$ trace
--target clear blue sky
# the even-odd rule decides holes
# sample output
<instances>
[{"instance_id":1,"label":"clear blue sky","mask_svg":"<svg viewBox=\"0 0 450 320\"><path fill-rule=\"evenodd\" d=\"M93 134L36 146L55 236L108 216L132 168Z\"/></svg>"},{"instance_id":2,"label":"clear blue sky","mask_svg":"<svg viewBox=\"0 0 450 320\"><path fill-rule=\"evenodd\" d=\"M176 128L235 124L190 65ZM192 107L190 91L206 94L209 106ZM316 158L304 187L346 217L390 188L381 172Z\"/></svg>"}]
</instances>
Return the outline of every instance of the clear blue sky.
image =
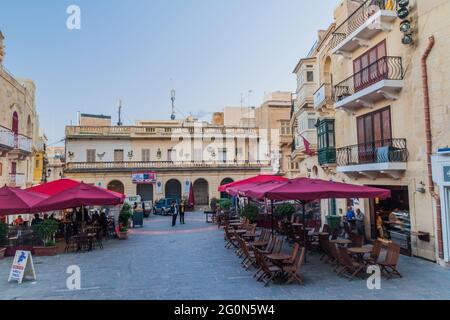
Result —
<instances>
[{"instance_id":1,"label":"clear blue sky","mask_svg":"<svg viewBox=\"0 0 450 320\"><path fill-rule=\"evenodd\" d=\"M6 56L4 64L15 76L34 79L37 87L37 106L41 124L51 143L63 137L65 125L76 121L76 111L112 115L117 122L117 102L120 97L123 101L125 124L131 124L138 119L168 119L170 115L170 90L173 86L177 91L177 108L185 114L216 111L227 105L239 105L241 94L253 90L250 101L252 105L258 105L266 92L281 90L294 91L296 79L291 73L299 58L306 54L315 41L318 29L326 28L332 20L332 12L338 0L70 0L2 0L0 15L0 29L5 36ZM66 8L73 3L81 7L82 30L69 31L66 27Z\"/></svg>"}]
</instances>

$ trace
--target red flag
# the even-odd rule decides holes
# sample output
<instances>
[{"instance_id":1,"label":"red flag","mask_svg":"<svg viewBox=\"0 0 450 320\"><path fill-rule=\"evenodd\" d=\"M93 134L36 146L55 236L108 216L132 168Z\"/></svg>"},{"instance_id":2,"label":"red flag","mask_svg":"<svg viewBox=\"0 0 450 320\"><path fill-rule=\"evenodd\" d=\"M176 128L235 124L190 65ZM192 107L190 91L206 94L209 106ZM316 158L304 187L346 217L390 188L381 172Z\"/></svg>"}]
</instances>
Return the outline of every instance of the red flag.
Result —
<instances>
[{"instance_id":1,"label":"red flag","mask_svg":"<svg viewBox=\"0 0 450 320\"><path fill-rule=\"evenodd\" d=\"M188 201L188 205L190 208L194 208L195 204L195 199L193 187L192 182L190 183L189 196Z\"/></svg>"},{"instance_id":2,"label":"red flag","mask_svg":"<svg viewBox=\"0 0 450 320\"><path fill-rule=\"evenodd\" d=\"M302 137L305 148L305 153L310 156L313 156L314 155L314 151L311 149L311 145L310 143L304 136L300 135Z\"/></svg>"}]
</instances>

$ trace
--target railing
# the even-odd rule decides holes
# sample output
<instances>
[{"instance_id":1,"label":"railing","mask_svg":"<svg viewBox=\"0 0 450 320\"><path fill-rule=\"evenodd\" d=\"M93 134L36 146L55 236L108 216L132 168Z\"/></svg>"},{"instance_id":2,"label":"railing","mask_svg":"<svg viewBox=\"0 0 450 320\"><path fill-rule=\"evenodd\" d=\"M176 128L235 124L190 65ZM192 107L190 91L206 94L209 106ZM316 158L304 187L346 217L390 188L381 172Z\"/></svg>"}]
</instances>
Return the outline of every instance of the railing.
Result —
<instances>
[{"instance_id":1,"label":"railing","mask_svg":"<svg viewBox=\"0 0 450 320\"><path fill-rule=\"evenodd\" d=\"M139 126L68 126L66 129L66 136L80 135L103 136L130 136L133 134L137 135L164 136L169 137L173 135L198 134L223 135L223 134L242 135L254 135L258 134L258 130L256 128L246 127L224 127L214 128L192 127L161 127Z\"/></svg>"},{"instance_id":2,"label":"railing","mask_svg":"<svg viewBox=\"0 0 450 320\"><path fill-rule=\"evenodd\" d=\"M339 25L333 33L333 37L330 43L331 48L333 49L339 45L342 42L351 34L355 31L367 21L369 17L373 15L376 10L384 10L391 9L387 5L388 0L378 0L374 5L372 0L367 0L360 5L341 25Z\"/></svg>"},{"instance_id":3,"label":"railing","mask_svg":"<svg viewBox=\"0 0 450 320\"><path fill-rule=\"evenodd\" d=\"M334 98L336 102L340 101L382 80L403 80L403 74L402 57L397 57L385 56L354 74L338 84L334 88Z\"/></svg>"},{"instance_id":4,"label":"railing","mask_svg":"<svg viewBox=\"0 0 450 320\"><path fill-rule=\"evenodd\" d=\"M30 153L32 152L32 139L23 135L19 134L15 136L15 148L25 152Z\"/></svg>"},{"instance_id":5,"label":"railing","mask_svg":"<svg viewBox=\"0 0 450 320\"><path fill-rule=\"evenodd\" d=\"M15 142L14 133L10 130L4 127L0 126L0 146L6 147L11 149L15 147Z\"/></svg>"},{"instance_id":6,"label":"railing","mask_svg":"<svg viewBox=\"0 0 450 320\"><path fill-rule=\"evenodd\" d=\"M345 166L362 164L377 163L407 162L409 154L407 147L406 139L388 139L386 140L382 140L358 144L337 149L337 162L338 166Z\"/></svg>"},{"instance_id":7,"label":"railing","mask_svg":"<svg viewBox=\"0 0 450 320\"><path fill-rule=\"evenodd\" d=\"M226 162L216 161L153 161L149 162L139 161L132 161L128 162L74 162L66 164L66 171L77 170L95 170L128 169L164 169L166 168L171 169L194 168L238 168L261 167L270 166L270 161L264 161L251 162L245 161L230 161Z\"/></svg>"}]
</instances>

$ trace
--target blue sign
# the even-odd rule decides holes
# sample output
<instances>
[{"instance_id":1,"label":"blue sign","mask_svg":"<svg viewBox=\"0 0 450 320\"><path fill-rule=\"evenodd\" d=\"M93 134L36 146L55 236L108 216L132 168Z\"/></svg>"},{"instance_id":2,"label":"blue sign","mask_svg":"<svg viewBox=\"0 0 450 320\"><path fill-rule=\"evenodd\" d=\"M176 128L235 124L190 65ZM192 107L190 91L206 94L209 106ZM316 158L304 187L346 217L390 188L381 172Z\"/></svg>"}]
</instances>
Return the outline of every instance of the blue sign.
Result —
<instances>
[{"instance_id":1,"label":"blue sign","mask_svg":"<svg viewBox=\"0 0 450 320\"><path fill-rule=\"evenodd\" d=\"M446 182L450 182L450 166L445 166L443 167L444 173L444 181Z\"/></svg>"}]
</instances>

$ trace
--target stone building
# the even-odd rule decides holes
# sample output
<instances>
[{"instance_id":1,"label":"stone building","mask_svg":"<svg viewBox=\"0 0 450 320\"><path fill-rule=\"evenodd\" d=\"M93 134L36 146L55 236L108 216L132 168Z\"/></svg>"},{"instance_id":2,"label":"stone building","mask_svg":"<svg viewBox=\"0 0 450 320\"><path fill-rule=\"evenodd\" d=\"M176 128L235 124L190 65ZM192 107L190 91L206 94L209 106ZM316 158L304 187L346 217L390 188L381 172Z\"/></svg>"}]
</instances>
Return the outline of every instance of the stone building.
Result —
<instances>
[{"instance_id":1,"label":"stone building","mask_svg":"<svg viewBox=\"0 0 450 320\"><path fill-rule=\"evenodd\" d=\"M435 261L448 263L450 257L449 198L443 184L441 188L441 196L430 177L432 173L428 166L430 155L436 153L444 154L450 140L450 109L448 104L450 88L450 64L445 58L450 48L450 2L443 0L419 1L409 1L406 8L400 8L400 1L361 1L341 0L334 12L335 20L328 31L319 33L327 36L319 39L319 45L307 59L316 62L312 66L317 77L314 94L309 97L317 116L317 154L300 160L300 175L386 188L392 190L392 198L387 200L378 199L370 200L360 199L332 200L328 203L321 203L324 217L329 214L336 214L348 205L361 208L365 214L366 238L388 237L401 245L403 253L421 257ZM428 69L428 91L425 90L422 75L425 64ZM382 219L385 232L381 236L376 223L378 214ZM429 123L425 98L429 94ZM424 56L426 49L430 49L428 57ZM444 181L436 176L436 181Z\"/></svg>"},{"instance_id":2,"label":"stone building","mask_svg":"<svg viewBox=\"0 0 450 320\"><path fill-rule=\"evenodd\" d=\"M34 154L37 150L38 145L36 143L39 130L35 102L35 86L32 80L24 79L20 79L13 76L3 65L5 53L3 42L4 38L0 31L0 185L7 185L21 187L32 186L34 175Z\"/></svg>"}]
</instances>

